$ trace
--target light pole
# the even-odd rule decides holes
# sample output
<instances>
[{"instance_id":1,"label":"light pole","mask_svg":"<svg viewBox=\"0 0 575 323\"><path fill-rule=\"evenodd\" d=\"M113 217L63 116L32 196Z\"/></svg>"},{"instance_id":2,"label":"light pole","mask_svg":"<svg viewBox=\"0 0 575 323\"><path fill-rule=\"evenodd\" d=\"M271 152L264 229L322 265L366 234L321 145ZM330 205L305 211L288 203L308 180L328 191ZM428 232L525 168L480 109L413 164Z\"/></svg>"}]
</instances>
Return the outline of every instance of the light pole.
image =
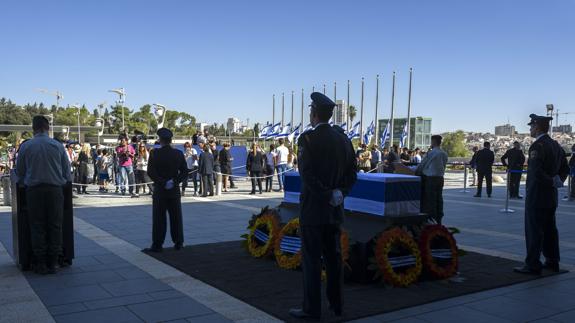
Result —
<instances>
[{"instance_id":1,"label":"light pole","mask_svg":"<svg viewBox=\"0 0 575 323\"><path fill-rule=\"evenodd\" d=\"M108 91L108 92L112 92L118 94L119 96L119 98L117 102L116 100L117 106L119 106L122 110L122 131L125 131L125 126L124 109L123 105L125 101L125 92L124 88L119 88L117 89L113 89Z\"/></svg>"},{"instance_id":2,"label":"light pole","mask_svg":"<svg viewBox=\"0 0 575 323\"><path fill-rule=\"evenodd\" d=\"M50 126L50 135L53 139L54 137L53 126L53 122L54 118L52 112L51 114L45 115L43 116L47 118L48 118Z\"/></svg>"},{"instance_id":3,"label":"light pole","mask_svg":"<svg viewBox=\"0 0 575 323\"><path fill-rule=\"evenodd\" d=\"M163 128L166 113L167 109L164 105L156 103L154 104L153 105L155 110L154 113L156 117L160 120L161 118L161 121L158 121L158 124L157 129Z\"/></svg>"},{"instance_id":4,"label":"light pole","mask_svg":"<svg viewBox=\"0 0 575 323\"><path fill-rule=\"evenodd\" d=\"M68 137L69 131L69 127L67 126L63 126L62 128L62 132L64 135L64 139L68 140L70 138Z\"/></svg>"},{"instance_id":5,"label":"light pole","mask_svg":"<svg viewBox=\"0 0 575 323\"><path fill-rule=\"evenodd\" d=\"M43 93L46 93L55 96L56 100L56 110L58 109L60 100L64 98L62 93L58 91L53 92L45 89L36 89L39 91ZM50 114L51 118L50 121L50 125L52 128L54 124L53 119L53 114ZM53 139L53 130L51 130L51 136Z\"/></svg>"},{"instance_id":6,"label":"light pole","mask_svg":"<svg viewBox=\"0 0 575 323\"><path fill-rule=\"evenodd\" d=\"M79 144L81 140L80 131L80 111L81 113L80 107L76 104L77 105L72 105L72 107L77 109L78 111L77 110L78 130L78 142Z\"/></svg>"},{"instance_id":7,"label":"light pole","mask_svg":"<svg viewBox=\"0 0 575 323\"><path fill-rule=\"evenodd\" d=\"M100 145L100 138L103 134L104 128L105 122L104 124L104 119L100 117L97 117L95 121L95 126L98 127L99 127L98 132L98 145Z\"/></svg>"}]
</instances>

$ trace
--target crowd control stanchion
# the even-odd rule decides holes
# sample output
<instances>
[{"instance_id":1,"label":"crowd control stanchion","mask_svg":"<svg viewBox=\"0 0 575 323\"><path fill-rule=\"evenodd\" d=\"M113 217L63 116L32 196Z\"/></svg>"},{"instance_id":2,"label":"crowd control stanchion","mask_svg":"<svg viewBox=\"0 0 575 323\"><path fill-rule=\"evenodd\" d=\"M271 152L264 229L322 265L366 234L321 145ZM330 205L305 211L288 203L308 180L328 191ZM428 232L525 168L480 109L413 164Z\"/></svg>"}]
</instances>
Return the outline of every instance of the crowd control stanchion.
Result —
<instances>
[{"instance_id":1,"label":"crowd control stanchion","mask_svg":"<svg viewBox=\"0 0 575 323\"><path fill-rule=\"evenodd\" d=\"M510 194L509 190L510 176L512 171L510 169L507 173L506 193L505 208L500 210L501 213L513 213L516 211L514 210L509 208L509 194Z\"/></svg>"},{"instance_id":2,"label":"crowd control stanchion","mask_svg":"<svg viewBox=\"0 0 575 323\"><path fill-rule=\"evenodd\" d=\"M464 164L464 188L459 192L466 193L470 191L467 188L467 183L468 171L467 164Z\"/></svg>"},{"instance_id":3,"label":"crowd control stanchion","mask_svg":"<svg viewBox=\"0 0 575 323\"><path fill-rule=\"evenodd\" d=\"M221 195L222 189L222 175L219 171L216 176L216 190L215 195Z\"/></svg>"},{"instance_id":4,"label":"crowd control stanchion","mask_svg":"<svg viewBox=\"0 0 575 323\"><path fill-rule=\"evenodd\" d=\"M568 177L567 193L562 200L565 201L569 201L572 195L571 193L572 187L571 188L572 177L570 173Z\"/></svg>"}]
</instances>

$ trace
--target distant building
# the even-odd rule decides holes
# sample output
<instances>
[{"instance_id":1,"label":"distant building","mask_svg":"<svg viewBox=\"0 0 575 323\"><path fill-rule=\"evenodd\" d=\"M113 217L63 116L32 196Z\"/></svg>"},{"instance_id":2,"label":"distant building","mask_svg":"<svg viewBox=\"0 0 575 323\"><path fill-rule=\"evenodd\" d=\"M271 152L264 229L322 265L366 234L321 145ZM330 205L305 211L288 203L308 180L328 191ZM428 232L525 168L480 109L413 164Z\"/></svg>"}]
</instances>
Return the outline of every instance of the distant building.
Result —
<instances>
[{"instance_id":1,"label":"distant building","mask_svg":"<svg viewBox=\"0 0 575 323\"><path fill-rule=\"evenodd\" d=\"M496 126L495 129L495 135L498 136L507 136L511 137L515 135L515 126L513 126L509 124L505 124L505 125Z\"/></svg>"},{"instance_id":2,"label":"distant building","mask_svg":"<svg viewBox=\"0 0 575 323\"><path fill-rule=\"evenodd\" d=\"M431 123L432 119L427 117L412 117L410 123L410 149L418 148L427 150L431 144ZM393 144L399 144L402 132L407 121L407 118L394 118ZM390 119L378 119L378 132L377 136L379 144L381 134L382 133ZM389 147L391 143L387 142L385 146Z\"/></svg>"},{"instance_id":3,"label":"distant building","mask_svg":"<svg viewBox=\"0 0 575 323\"><path fill-rule=\"evenodd\" d=\"M230 133L238 133L240 132L241 124L240 120L236 118L232 117L227 119L227 131Z\"/></svg>"},{"instance_id":4,"label":"distant building","mask_svg":"<svg viewBox=\"0 0 575 323\"><path fill-rule=\"evenodd\" d=\"M208 124L206 123L201 123L197 122L195 126L196 126L196 130L201 132L205 132L204 131L208 126Z\"/></svg>"},{"instance_id":5,"label":"distant building","mask_svg":"<svg viewBox=\"0 0 575 323\"><path fill-rule=\"evenodd\" d=\"M348 113L348 107L345 101L346 100L336 100L336 107L334 108L332 120L336 125L340 125L347 121Z\"/></svg>"},{"instance_id":6,"label":"distant building","mask_svg":"<svg viewBox=\"0 0 575 323\"><path fill-rule=\"evenodd\" d=\"M572 126L570 125L560 125L558 126L552 127L552 132L555 133L564 133L568 134L572 133Z\"/></svg>"}]
</instances>

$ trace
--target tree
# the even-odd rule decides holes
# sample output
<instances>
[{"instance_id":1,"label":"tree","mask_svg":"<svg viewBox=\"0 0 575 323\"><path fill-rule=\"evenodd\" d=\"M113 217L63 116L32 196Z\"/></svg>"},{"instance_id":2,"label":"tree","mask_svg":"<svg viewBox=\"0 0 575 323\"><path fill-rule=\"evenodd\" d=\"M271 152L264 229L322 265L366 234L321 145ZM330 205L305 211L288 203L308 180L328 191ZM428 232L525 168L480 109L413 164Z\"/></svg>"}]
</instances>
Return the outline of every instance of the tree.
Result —
<instances>
[{"instance_id":1,"label":"tree","mask_svg":"<svg viewBox=\"0 0 575 323\"><path fill-rule=\"evenodd\" d=\"M467 157L469 153L465 145L465 134L461 129L453 133L449 133L444 136L442 142L442 149L447 153L449 157Z\"/></svg>"},{"instance_id":2,"label":"tree","mask_svg":"<svg viewBox=\"0 0 575 323\"><path fill-rule=\"evenodd\" d=\"M353 123L353 121L357 114L357 110L355 106L353 105L349 105L348 110L349 117L350 121L350 123ZM351 127L353 125L347 125Z\"/></svg>"}]
</instances>

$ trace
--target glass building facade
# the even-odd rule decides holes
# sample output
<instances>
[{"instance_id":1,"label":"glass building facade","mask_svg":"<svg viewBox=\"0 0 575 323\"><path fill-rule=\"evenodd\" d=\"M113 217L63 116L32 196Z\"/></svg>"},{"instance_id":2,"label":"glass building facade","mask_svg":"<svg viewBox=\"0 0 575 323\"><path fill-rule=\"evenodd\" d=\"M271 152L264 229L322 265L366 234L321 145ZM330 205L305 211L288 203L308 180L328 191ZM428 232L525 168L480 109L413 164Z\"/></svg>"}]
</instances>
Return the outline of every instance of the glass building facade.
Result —
<instances>
[{"instance_id":1,"label":"glass building facade","mask_svg":"<svg viewBox=\"0 0 575 323\"><path fill-rule=\"evenodd\" d=\"M427 150L431 143L431 118L423 117L412 117L410 124L410 149L418 148ZM407 118L394 118L393 144L399 144L402 132L407 121ZM390 119L378 119L378 132L377 136L379 142L381 133L387 125ZM390 147L389 140L385 146Z\"/></svg>"}]
</instances>

